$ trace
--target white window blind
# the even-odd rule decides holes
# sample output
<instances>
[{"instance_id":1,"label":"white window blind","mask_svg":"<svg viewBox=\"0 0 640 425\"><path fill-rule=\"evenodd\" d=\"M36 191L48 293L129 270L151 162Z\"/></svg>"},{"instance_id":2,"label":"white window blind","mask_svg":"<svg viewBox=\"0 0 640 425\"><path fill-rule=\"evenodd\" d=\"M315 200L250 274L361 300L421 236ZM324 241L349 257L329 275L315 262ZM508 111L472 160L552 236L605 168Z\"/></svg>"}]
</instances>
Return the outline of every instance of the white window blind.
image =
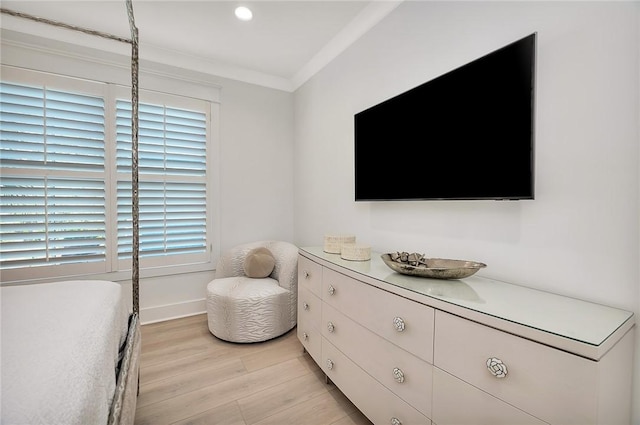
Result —
<instances>
[{"instance_id":1,"label":"white window blind","mask_svg":"<svg viewBox=\"0 0 640 425\"><path fill-rule=\"evenodd\" d=\"M0 85L0 270L3 282L67 276L85 276L130 270L132 246L131 193L131 114L128 88L97 82L2 66L2 81ZM211 102L157 92L141 91L139 130L140 265L142 270L153 267L152 275L209 268L212 260L211 175Z\"/></svg>"},{"instance_id":2,"label":"white window blind","mask_svg":"<svg viewBox=\"0 0 640 425\"><path fill-rule=\"evenodd\" d=\"M4 269L73 263L104 262L106 257L105 208L105 102L101 97L50 89L45 87L4 83L0 84L0 167L2 174L0 178L0 268Z\"/></svg>"},{"instance_id":3,"label":"white window blind","mask_svg":"<svg viewBox=\"0 0 640 425\"><path fill-rule=\"evenodd\" d=\"M140 258L145 258L172 255L190 255L196 258L207 253L207 148L207 113L174 108L164 105L141 103L139 109L139 206ZM125 100L118 100L116 104L117 136L117 163L118 258L123 259L129 258L132 250L131 243L132 226L131 213L131 103Z\"/></svg>"}]
</instances>

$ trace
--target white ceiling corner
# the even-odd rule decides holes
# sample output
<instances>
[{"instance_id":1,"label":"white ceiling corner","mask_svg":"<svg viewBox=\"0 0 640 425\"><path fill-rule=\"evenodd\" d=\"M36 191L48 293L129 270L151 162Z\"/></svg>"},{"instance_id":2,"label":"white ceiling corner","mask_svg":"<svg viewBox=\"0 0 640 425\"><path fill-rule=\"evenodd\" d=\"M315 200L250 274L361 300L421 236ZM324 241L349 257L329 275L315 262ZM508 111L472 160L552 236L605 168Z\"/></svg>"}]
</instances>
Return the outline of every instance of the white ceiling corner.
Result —
<instances>
[{"instance_id":1,"label":"white ceiling corner","mask_svg":"<svg viewBox=\"0 0 640 425\"><path fill-rule=\"evenodd\" d=\"M293 77L291 81L294 91L346 49L369 30L395 9L404 0L389 0L387 1L374 1L370 3L351 21L339 32L309 61L304 64Z\"/></svg>"}]
</instances>

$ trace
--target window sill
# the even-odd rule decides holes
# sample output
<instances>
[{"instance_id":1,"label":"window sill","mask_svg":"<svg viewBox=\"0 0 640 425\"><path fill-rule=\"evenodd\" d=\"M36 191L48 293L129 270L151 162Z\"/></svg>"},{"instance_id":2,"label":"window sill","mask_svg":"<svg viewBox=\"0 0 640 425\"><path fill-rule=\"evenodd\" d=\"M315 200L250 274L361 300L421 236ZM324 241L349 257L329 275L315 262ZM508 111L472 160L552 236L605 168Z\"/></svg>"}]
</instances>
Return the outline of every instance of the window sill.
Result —
<instances>
[{"instance_id":1,"label":"window sill","mask_svg":"<svg viewBox=\"0 0 640 425\"><path fill-rule=\"evenodd\" d=\"M2 281L0 285L5 286L24 284L31 284L55 282L70 280L104 280L118 282L130 282L132 278L131 270L126 270L116 272L91 274L60 276L56 277L9 281ZM200 272L215 271L215 263L211 262L182 265L145 268L140 270L139 276L140 280L145 279Z\"/></svg>"}]
</instances>

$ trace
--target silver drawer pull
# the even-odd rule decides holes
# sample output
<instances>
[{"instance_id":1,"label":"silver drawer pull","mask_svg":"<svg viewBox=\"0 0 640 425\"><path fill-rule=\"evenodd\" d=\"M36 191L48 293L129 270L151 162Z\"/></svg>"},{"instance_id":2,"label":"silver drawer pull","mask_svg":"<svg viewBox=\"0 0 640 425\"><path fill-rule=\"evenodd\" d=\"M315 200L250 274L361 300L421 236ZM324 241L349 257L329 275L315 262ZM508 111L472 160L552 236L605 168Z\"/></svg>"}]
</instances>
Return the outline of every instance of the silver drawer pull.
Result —
<instances>
[{"instance_id":1,"label":"silver drawer pull","mask_svg":"<svg viewBox=\"0 0 640 425\"><path fill-rule=\"evenodd\" d=\"M335 329L334 324L332 322L328 322L327 324L327 328L330 333L333 333Z\"/></svg>"},{"instance_id":2,"label":"silver drawer pull","mask_svg":"<svg viewBox=\"0 0 640 425\"><path fill-rule=\"evenodd\" d=\"M327 359L326 364L326 366L328 370L332 370L334 366L334 362L330 359Z\"/></svg>"},{"instance_id":3,"label":"silver drawer pull","mask_svg":"<svg viewBox=\"0 0 640 425\"><path fill-rule=\"evenodd\" d=\"M308 339L308 335L305 331L303 334L303 338L306 342Z\"/></svg>"},{"instance_id":4,"label":"silver drawer pull","mask_svg":"<svg viewBox=\"0 0 640 425\"><path fill-rule=\"evenodd\" d=\"M309 310L309 304L307 302L303 302L303 309L305 310Z\"/></svg>"},{"instance_id":5,"label":"silver drawer pull","mask_svg":"<svg viewBox=\"0 0 640 425\"><path fill-rule=\"evenodd\" d=\"M334 295L335 291L335 288L331 285L329 285L328 290L329 295Z\"/></svg>"},{"instance_id":6,"label":"silver drawer pull","mask_svg":"<svg viewBox=\"0 0 640 425\"><path fill-rule=\"evenodd\" d=\"M394 317L393 321L395 329L398 332L403 332L405 329L405 324L404 320L400 317Z\"/></svg>"},{"instance_id":7,"label":"silver drawer pull","mask_svg":"<svg viewBox=\"0 0 640 425\"><path fill-rule=\"evenodd\" d=\"M405 380L403 371L399 368L395 367L393 370L394 379L399 383L403 383Z\"/></svg>"},{"instance_id":8,"label":"silver drawer pull","mask_svg":"<svg viewBox=\"0 0 640 425\"><path fill-rule=\"evenodd\" d=\"M402 425L402 423L398 418L394 417L393 416L390 420L390 424L393 425Z\"/></svg>"},{"instance_id":9,"label":"silver drawer pull","mask_svg":"<svg viewBox=\"0 0 640 425\"><path fill-rule=\"evenodd\" d=\"M508 372L507 367L500 359L493 357L488 359L487 358L486 366L490 373L497 378L505 378Z\"/></svg>"}]
</instances>

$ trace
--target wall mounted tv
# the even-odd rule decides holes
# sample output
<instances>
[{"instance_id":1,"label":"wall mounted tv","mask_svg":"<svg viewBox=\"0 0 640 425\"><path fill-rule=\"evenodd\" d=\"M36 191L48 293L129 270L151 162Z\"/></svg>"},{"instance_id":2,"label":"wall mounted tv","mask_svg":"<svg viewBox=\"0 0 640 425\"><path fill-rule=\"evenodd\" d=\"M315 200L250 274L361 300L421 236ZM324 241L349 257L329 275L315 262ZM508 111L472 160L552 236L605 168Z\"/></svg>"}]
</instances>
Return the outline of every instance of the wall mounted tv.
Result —
<instances>
[{"instance_id":1,"label":"wall mounted tv","mask_svg":"<svg viewBox=\"0 0 640 425\"><path fill-rule=\"evenodd\" d=\"M513 200L534 199L534 120L536 32L355 115L355 201L407 200L474 200L478 199Z\"/></svg>"}]
</instances>

